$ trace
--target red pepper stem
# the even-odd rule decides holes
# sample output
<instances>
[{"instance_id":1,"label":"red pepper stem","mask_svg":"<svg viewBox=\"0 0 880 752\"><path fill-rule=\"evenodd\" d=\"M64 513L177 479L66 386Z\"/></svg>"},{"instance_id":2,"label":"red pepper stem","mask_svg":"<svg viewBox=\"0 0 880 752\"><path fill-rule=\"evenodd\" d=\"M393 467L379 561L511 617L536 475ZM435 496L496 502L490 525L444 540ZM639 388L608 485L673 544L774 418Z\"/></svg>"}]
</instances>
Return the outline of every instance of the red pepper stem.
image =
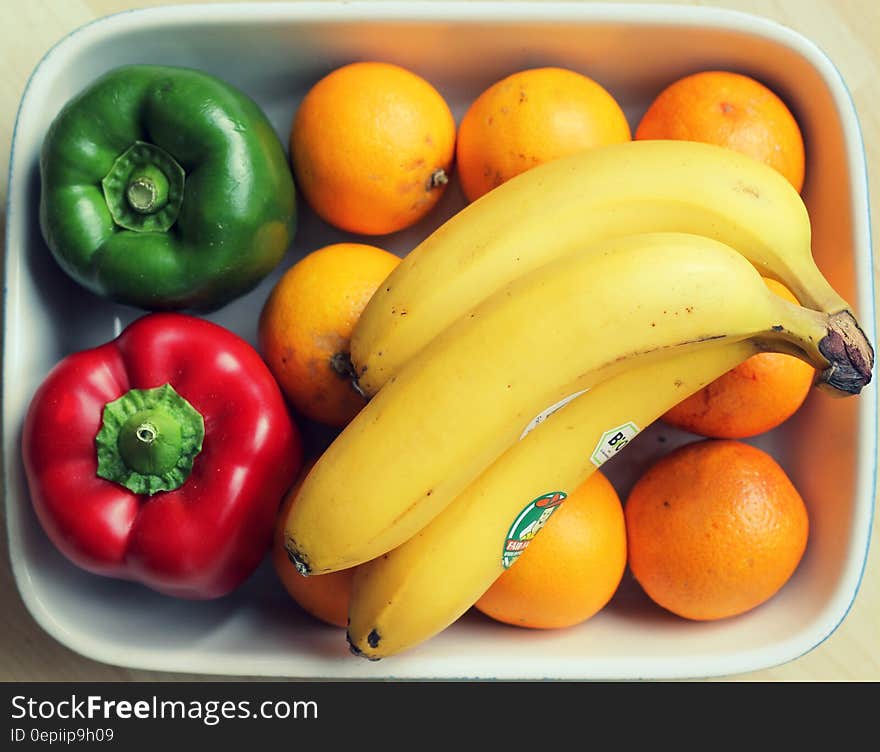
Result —
<instances>
[{"instance_id":1,"label":"red pepper stem","mask_svg":"<svg viewBox=\"0 0 880 752\"><path fill-rule=\"evenodd\" d=\"M145 444L149 445L153 443L158 436L158 430L152 423L142 423L136 430L137 439Z\"/></svg>"},{"instance_id":2,"label":"red pepper stem","mask_svg":"<svg viewBox=\"0 0 880 752\"><path fill-rule=\"evenodd\" d=\"M129 418L121 428L117 439L118 449L123 461L128 468L145 475L161 475L168 472L177 465L182 449L182 440L180 426L175 417L160 407L137 412Z\"/></svg>"},{"instance_id":3,"label":"red pepper stem","mask_svg":"<svg viewBox=\"0 0 880 752\"><path fill-rule=\"evenodd\" d=\"M195 457L201 449L204 433L204 422L202 416L168 384L160 387L144 390L133 389L105 406L102 427L96 438L99 476L120 484L137 493L151 495L160 491L169 491L180 487L189 476Z\"/></svg>"}]
</instances>

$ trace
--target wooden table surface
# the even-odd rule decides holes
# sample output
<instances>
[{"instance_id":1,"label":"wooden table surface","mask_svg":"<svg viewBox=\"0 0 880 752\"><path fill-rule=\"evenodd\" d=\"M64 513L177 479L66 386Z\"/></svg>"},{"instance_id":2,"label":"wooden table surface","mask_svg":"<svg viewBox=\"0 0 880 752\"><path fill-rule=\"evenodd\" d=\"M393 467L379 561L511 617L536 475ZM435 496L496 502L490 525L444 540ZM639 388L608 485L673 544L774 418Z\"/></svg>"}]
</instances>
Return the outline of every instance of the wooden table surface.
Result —
<instances>
[{"instance_id":1,"label":"wooden table surface","mask_svg":"<svg viewBox=\"0 0 880 752\"><path fill-rule=\"evenodd\" d=\"M715 2L691 2L686 4L720 6L761 15L785 24L815 41L832 58L850 87L861 122L867 153L870 186L873 190L871 208L876 237L878 216L876 198L880 193L880 104L875 85L880 75L880 56L875 52L880 35L880 5L874 0L719 0ZM0 204L3 208L0 235L5 234L5 211L9 150L16 111L28 77L46 50L68 32L91 20L125 9L168 4L147 0L0 0L0 48L3 66L0 87ZM206 677L126 669L98 663L78 655L53 640L34 622L22 603L10 569L4 513L0 538L0 681L59 681L202 680ZM875 515L871 546L865 575L855 602L844 622L825 642L801 658L771 669L733 676L728 680L785 681L880 681L880 515ZM878 290L878 267L875 261L874 284ZM874 257L880 258L875 242Z\"/></svg>"}]
</instances>

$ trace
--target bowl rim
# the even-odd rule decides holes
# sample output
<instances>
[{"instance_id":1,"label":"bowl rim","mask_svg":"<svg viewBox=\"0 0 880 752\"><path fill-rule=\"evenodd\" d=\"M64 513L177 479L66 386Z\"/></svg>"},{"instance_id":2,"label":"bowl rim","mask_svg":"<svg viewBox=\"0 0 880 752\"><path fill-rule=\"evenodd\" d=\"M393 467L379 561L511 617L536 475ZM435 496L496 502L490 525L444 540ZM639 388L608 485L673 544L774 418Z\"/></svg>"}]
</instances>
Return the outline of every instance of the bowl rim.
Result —
<instances>
[{"instance_id":1,"label":"bowl rim","mask_svg":"<svg viewBox=\"0 0 880 752\"><path fill-rule=\"evenodd\" d=\"M14 181L20 158L16 149L18 130L28 120L30 104L39 88L73 52L119 32L194 23L210 16L212 24L256 23L371 22L404 21L509 24L519 22L633 22L641 25L712 28L749 34L776 43L799 54L816 69L831 93L841 121L850 177L855 269L871 269L872 242L865 147L853 99L839 70L818 45L800 33L769 18L731 9L663 4L568 3L479 0L475 2L387 3L374 0L332 0L282 4L264 2L176 5L125 10L89 21L63 36L46 51L29 76L20 101L13 128L8 175L3 302L3 398L2 402L3 478L9 552L14 579L25 606L39 626L61 644L90 659L110 665L147 670L233 676L275 676L315 678L314 674L293 673L273 659L212 657L209 667L197 655L165 654L132 646L123 651L71 629L57 619L31 588L30 574L14 532L22 526L8 471L11 463L19 459L6 391L14 371L7 356L9 311L18 305L19 257L12 252L19 192ZM874 382L862 391L858 423L859 464L854 491L855 500L868 499L870 504L855 504L853 526L858 532L840 578L852 587L838 589L807 638L805 633L758 649L684 661L679 658L643 660L632 666L632 659L592 662L594 670L584 677L582 663L568 658L542 656L533 662L518 659L515 670L497 671L498 665L486 660L486 669L471 676L451 676L443 659L421 659L420 665L435 664L438 674L408 673L395 677L393 663L388 674L364 676L350 662L320 678L392 679L397 678L448 679L517 678L604 679L687 678L734 675L777 666L799 658L825 641L846 618L855 600L867 565L877 487L877 455L862 457L877 446L878 422L876 387ZM876 311L872 275L857 281L857 302L868 337L876 343ZM498 7L504 5L504 19L498 19ZM308 659L305 663L319 665L321 659Z\"/></svg>"}]
</instances>

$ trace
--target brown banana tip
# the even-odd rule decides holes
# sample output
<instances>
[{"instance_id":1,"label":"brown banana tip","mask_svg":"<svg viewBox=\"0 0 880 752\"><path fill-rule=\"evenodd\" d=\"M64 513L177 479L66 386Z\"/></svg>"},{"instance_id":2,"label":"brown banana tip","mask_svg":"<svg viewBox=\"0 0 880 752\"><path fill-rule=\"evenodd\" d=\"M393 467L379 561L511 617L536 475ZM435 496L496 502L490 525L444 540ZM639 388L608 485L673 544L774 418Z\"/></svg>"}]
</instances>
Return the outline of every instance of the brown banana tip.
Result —
<instances>
[{"instance_id":1,"label":"brown banana tip","mask_svg":"<svg viewBox=\"0 0 880 752\"><path fill-rule=\"evenodd\" d=\"M349 647L349 651L354 655L372 661L379 661L381 657L368 655L357 646L353 641L349 632L347 630L346 635L346 639ZM379 640L378 634L374 628L371 632L367 639L370 646L375 648L378 644Z\"/></svg>"},{"instance_id":2,"label":"brown banana tip","mask_svg":"<svg viewBox=\"0 0 880 752\"><path fill-rule=\"evenodd\" d=\"M297 549L295 543L290 539L285 540L285 548L289 561L293 564L300 575L308 577L311 573L311 569L307 562L307 560Z\"/></svg>"},{"instance_id":3,"label":"brown banana tip","mask_svg":"<svg viewBox=\"0 0 880 752\"><path fill-rule=\"evenodd\" d=\"M856 395L871 381L874 362L874 349L851 312L843 311L830 316L827 335L819 342L819 350L831 365L821 374L820 381L835 391L845 395Z\"/></svg>"},{"instance_id":4,"label":"brown banana tip","mask_svg":"<svg viewBox=\"0 0 880 752\"><path fill-rule=\"evenodd\" d=\"M358 374L348 352L336 352L330 359L331 368L340 376L349 380L352 387L359 396L365 400L369 399L366 393L361 387L358 378ZM365 372L367 368L363 368L361 373Z\"/></svg>"}]
</instances>

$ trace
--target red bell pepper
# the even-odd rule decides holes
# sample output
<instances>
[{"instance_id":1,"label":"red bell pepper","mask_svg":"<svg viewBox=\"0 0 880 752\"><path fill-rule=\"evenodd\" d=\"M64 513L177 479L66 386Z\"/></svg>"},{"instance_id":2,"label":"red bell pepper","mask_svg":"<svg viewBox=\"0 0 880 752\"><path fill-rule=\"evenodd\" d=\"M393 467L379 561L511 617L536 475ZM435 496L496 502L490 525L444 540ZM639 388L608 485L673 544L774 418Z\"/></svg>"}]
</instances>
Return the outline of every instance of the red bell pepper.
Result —
<instances>
[{"instance_id":1,"label":"red bell pepper","mask_svg":"<svg viewBox=\"0 0 880 752\"><path fill-rule=\"evenodd\" d=\"M136 581L167 595L193 599L217 598L233 590L255 570L271 545L274 522L282 497L292 484L302 464L302 438L277 385L261 358L247 342L219 325L185 314L155 313L140 318L107 344L68 356L55 366L34 395L23 428L23 459L33 507L50 540L75 564L96 574Z\"/></svg>"}]
</instances>

